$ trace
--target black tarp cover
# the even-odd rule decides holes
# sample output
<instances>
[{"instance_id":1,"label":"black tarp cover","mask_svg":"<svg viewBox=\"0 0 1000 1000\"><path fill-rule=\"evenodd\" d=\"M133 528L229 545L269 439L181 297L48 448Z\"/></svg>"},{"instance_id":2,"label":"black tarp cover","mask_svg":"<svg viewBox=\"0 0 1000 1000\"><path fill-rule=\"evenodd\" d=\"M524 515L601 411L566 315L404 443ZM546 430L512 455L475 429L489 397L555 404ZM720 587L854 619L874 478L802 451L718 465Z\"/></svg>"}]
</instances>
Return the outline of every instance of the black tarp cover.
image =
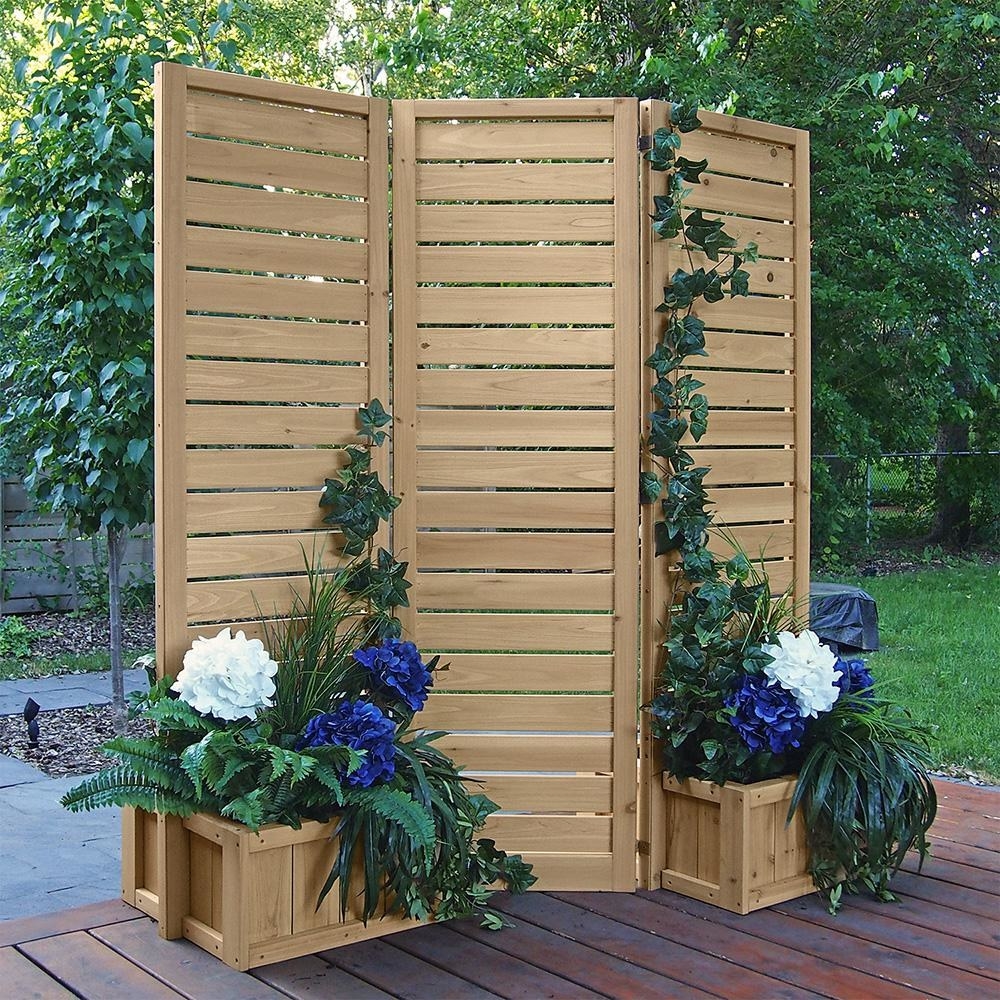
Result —
<instances>
[{"instance_id":1,"label":"black tarp cover","mask_svg":"<svg viewBox=\"0 0 1000 1000\"><path fill-rule=\"evenodd\" d=\"M879 649L878 617L876 603L872 596L860 588L846 584L813 582L810 586L810 605L811 629L826 643L839 652L875 651Z\"/></svg>"}]
</instances>

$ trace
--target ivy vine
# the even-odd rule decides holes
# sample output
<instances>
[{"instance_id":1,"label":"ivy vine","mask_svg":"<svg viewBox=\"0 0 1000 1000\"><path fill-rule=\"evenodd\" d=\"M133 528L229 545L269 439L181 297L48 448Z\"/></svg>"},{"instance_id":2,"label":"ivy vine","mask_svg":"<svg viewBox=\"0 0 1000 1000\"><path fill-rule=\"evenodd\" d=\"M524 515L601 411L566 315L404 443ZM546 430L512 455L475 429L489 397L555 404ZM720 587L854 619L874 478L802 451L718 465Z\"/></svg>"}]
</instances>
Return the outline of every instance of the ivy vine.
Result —
<instances>
[{"instance_id":1,"label":"ivy vine","mask_svg":"<svg viewBox=\"0 0 1000 1000\"><path fill-rule=\"evenodd\" d=\"M359 409L359 435L363 444L346 448L347 463L334 478L327 478L318 504L330 511L322 521L339 529L344 537L342 551L345 556L359 557L352 563L346 583L347 592L364 600L375 640L400 636L401 628L394 609L410 605L406 592L411 585L406 579L408 563L397 560L392 552L380 547L376 550L374 539L382 522L387 523L401 500L387 489L372 466L372 450L385 444L388 434L382 428L391 423L391 416L377 398Z\"/></svg>"},{"instance_id":2,"label":"ivy vine","mask_svg":"<svg viewBox=\"0 0 1000 1000\"><path fill-rule=\"evenodd\" d=\"M653 232L660 238L679 242L688 258L688 269L678 268L670 277L657 311L667 315L662 337L646 363L658 376L651 390L657 407L651 412L644 446L656 471L643 473L639 489L644 503L661 503L662 518L655 523L656 555L674 553L685 578L695 584L718 577L720 566L708 549L708 531L713 521L703 481L709 470L699 466L682 443L688 431L696 443L708 431L709 403L701 380L681 368L691 356L707 356L704 321L693 313L699 301L713 303L727 296L748 295L749 273L742 269L743 262L757 260L757 247L752 242L738 249L736 238L725 231L723 220L706 218L700 208L685 212L683 203L708 166L707 160L693 161L679 154L681 135L695 130L701 125L696 106L673 104L670 126L655 130L646 156L652 170L667 173L667 194L654 196ZM695 266L694 254L701 251L713 265L708 268Z\"/></svg>"}]
</instances>

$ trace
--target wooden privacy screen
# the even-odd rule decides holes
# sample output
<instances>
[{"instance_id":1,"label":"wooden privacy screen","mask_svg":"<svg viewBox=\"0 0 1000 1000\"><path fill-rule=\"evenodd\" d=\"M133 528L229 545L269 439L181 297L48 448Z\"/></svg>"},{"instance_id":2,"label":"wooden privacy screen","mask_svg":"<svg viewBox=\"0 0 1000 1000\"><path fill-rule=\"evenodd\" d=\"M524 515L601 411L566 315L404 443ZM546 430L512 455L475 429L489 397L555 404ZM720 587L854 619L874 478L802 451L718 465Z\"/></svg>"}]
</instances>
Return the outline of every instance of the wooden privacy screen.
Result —
<instances>
[{"instance_id":1,"label":"wooden privacy screen","mask_svg":"<svg viewBox=\"0 0 1000 1000\"><path fill-rule=\"evenodd\" d=\"M802 617L808 616L810 437L810 271L808 132L701 111L702 128L683 136L681 154L692 160L708 159L709 168L684 205L727 214L726 228L742 245L753 240L760 247L760 261L743 265L750 274L750 295L697 306L694 312L706 322L707 357L691 357L689 370L701 380L710 404L708 432L697 444L688 444L699 465L712 467L706 481L716 522L725 527L755 561L763 559L775 595L792 586ZM661 626L671 590L666 560L653 558L654 507L643 512L643 701L652 698L660 660ZM659 785L657 750L643 714L640 786L643 790L640 836L640 883L655 888L665 863L667 817L664 796L654 791ZM667 277L678 268L691 269L687 253L666 241L654 239L648 224L643 226L643 356L649 356L663 332L664 315L656 312ZM646 136L669 123L669 103L651 100L641 105L641 130ZM653 196L666 194L666 177L642 164L642 196L645 213L653 214ZM723 555L733 552L726 539L716 537L716 551ZM712 266L701 254L694 254L694 266ZM655 377L647 371L644 400Z\"/></svg>"},{"instance_id":2,"label":"wooden privacy screen","mask_svg":"<svg viewBox=\"0 0 1000 1000\"><path fill-rule=\"evenodd\" d=\"M502 807L489 832L534 863L543 888L632 890L636 884L637 799L641 799L640 876L646 885L660 869L666 819L648 731L642 736L641 782L636 783L640 640L639 435L649 403L642 365L657 332L659 291L678 261L675 248L649 240L648 211L663 179L641 161L636 139L666 122L667 105L635 100L397 101L394 115L394 490L404 497L393 528L395 550L410 566L413 605L403 616L408 635L446 661L422 720L452 733L441 742ZM322 526L317 493L355 437L357 405L389 394L387 103L167 64L158 67L156 114L156 526L158 670L175 674L192 639L232 624L257 634L258 610L281 619L303 579L303 550L337 565L340 539ZM774 584L806 594L808 541L808 186L804 133L706 113L704 129L684 137L684 154L710 159L710 171L687 204L736 213L731 227L761 245L762 261L750 266L752 297L705 307L710 356L697 362L713 408L708 436L700 443L719 515L754 554L763 546ZM652 694L667 577L644 547L641 697ZM376 455L385 479L388 448Z\"/></svg>"},{"instance_id":3,"label":"wooden privacy screen","mask_svg":"<svg viewBox=\"0 0 1000 1000\"><path fill-rule=\"evenodd\" d=\"M393 102L395 491L404 499L393 520L396 554L410 559L414 606L403 621L423 650L442 651L450 670L440 675L423 717L428 725L451 730L445 748L485 781L485 790L505 811L488 828L506 849L521 852L536 865L540 888L635 889L638 524L637 503L639 410L638 299L633 293L638 270L637 101L623 100Z\"/></svg>"},{"instance_id":4,"label":"wooden privacy screen","mask_svg":"<svg viewBox=\"0 0 1000 1000\"><path fill-rule=\"evenodd\" d=\"M296 86L166 64L158 66L156 112L157 636L159 670L177 672L184 651L196 635L212 635L229 622L254 633L258 604L265 613L288 611L290 589L303 581L304 551L335 564L338 538L322 527L317 490L340 462L343 444L355 441L356 407L373 396L388 397L387 103Z\"/></svg>"}]
</instances>

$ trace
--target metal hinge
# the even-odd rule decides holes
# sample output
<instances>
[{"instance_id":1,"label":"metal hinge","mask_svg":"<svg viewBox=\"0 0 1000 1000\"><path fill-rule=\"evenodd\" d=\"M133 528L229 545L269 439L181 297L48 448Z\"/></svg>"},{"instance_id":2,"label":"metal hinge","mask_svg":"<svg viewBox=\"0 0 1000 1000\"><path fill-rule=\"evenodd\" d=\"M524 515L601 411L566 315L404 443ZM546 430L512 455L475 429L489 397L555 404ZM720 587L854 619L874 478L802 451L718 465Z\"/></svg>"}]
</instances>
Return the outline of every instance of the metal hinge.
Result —
<instances>
[{"instance_id":1,"label":"metal hinge","mask_svg":"<svg viewBox=\"0 0 1000 1000\"><path fill-rule=\"evenodd\" d=\"M637 842L637 854L641 856L650 856L650 845L649 841L639 840Z\"/></svg>"},{"instance_id":2,"label":"metal hinge","mask_svg":"<svg viewBox=\"0 0 1000 1000\"><path fill-rule=\"evenodd\" d=\"M637 149L640 151L646 151L652 148L652 135L640 135L637 140Z\"/></svg>"}]
</instances>

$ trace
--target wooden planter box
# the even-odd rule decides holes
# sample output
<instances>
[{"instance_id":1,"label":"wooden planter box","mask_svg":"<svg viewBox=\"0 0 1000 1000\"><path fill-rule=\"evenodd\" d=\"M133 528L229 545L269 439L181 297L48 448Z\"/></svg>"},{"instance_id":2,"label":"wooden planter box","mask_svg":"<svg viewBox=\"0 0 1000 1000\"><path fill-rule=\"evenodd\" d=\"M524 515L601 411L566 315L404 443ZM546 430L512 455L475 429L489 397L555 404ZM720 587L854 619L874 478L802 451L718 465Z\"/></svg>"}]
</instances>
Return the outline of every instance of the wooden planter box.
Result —
<instances>
[{"instance_id":1,"label":"wooden planter box","mask_svg":"<svg viewBox=\"0 0 1000 1000\"><path fill-rule=\"evenodd\" d=\"M161 938L186 938L239 971L418 926L418 922L397 916L371 918L367 925L350 912L342 921L339 910L339 885L335 885L319 910L315 905L334 858L333 823L305 822L300 830L278 825L264 826L257 835L242 825L205 813L183 819L126 808L123 812L123 898L158 921Z\"/></svg>"},{"instance_id":2,"label":"wooden planter box","mask_svg":"<svg viewBox=\"0 0 1000 1000\"><path fill-rule=\"evenodd\" d=\"M813 892L816 888L806 870L808 855L805 827L798 811L789 825L785 823L796 778L779 778L749 785L729 783L723 786L690 778L682 782L664 774L663 788L666 799L666 867L661 873L661 887L743 914Z\"/></svg>"}]
</instances>

